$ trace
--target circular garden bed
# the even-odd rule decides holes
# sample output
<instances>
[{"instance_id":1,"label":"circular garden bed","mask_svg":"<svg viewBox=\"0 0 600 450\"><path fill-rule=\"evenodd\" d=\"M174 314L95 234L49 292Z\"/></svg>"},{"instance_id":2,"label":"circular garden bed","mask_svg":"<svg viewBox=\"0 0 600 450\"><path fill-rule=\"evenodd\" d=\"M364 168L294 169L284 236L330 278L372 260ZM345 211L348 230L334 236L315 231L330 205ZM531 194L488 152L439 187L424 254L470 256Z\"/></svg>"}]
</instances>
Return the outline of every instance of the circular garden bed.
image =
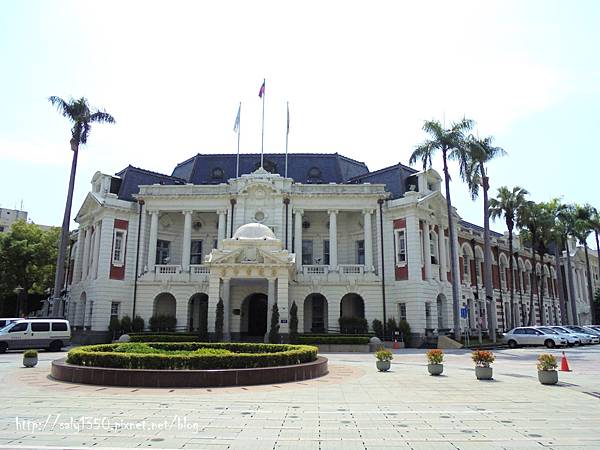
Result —
<instances>
[{"instance_id":1,"label":"circular garden bed","mask_svg":"<svg viewBox=\"0 0 600 450\"><path fill-rule=\"evenodd\" d=\"M234 343L166 342L137 342L86 346L71 350L66 360L53 361L51 375L58 380L92 384L139 387L201 387L264 384L305 380L327 374L327 359L317 356L317 349L311 346L301 345L249 344Z\"/></svg>"}]
</instances>

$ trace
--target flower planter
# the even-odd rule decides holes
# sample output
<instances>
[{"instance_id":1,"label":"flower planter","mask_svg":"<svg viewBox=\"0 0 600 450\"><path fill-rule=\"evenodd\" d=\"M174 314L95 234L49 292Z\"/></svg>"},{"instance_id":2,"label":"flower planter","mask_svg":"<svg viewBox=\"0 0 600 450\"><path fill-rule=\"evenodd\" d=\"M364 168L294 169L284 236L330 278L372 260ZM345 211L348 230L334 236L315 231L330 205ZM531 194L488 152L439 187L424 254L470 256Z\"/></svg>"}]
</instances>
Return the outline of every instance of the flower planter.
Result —
<instances>
[{"instance_id":1,"label":"flower planter","mask_svg":"<svg viewBox=\"0 0 600 450\"><path fill-rule=\"evenodd\" d=\"M558 372L555 370L538 370L538 378L541 384L548 385L552 385L557 384L558 380Z\"/></svg>"},{"instance_id":2,"label":"flower planter","mask_svg":"<svg viewBox=\"0 0 600 450\"><path fill-rule=\"evenodd\" d=\"M379 371L384 372L389 370L391 366L391 362L389 361L376 361L376 366Z\"/></svg>"},{"instance_id":3,"label":"flower planter","mask_svg":"<svg viewBox=\"0 0 600 450\"><path fill-rule=\"evenodd\" d=\"M475 369L476 378L479 380L491 380L493 376L493 371L492 367L484 367L477 366Z\"/></svg>"},{"instance_id":4,"label":"flower planter","mask_svg":"<svg viewBox=\"0 0 600 450\"><path fill-rule=\"evenodd\" d=\"M23 360L23 365L26 367L34 367L37 365L38 361L38 357L37 356L35 357L24 357Z\"/></svg>"},{"instance_id":5,"label":"flower planter","mask_svg":"<svg viewBox=\"0 0 600 450\"><path fill-rule=\"evenodd\" d=\"M428 364L427 368L430 375L435 376L439 375L443 373L443 364Z\"/></svg>"}]
</instances>

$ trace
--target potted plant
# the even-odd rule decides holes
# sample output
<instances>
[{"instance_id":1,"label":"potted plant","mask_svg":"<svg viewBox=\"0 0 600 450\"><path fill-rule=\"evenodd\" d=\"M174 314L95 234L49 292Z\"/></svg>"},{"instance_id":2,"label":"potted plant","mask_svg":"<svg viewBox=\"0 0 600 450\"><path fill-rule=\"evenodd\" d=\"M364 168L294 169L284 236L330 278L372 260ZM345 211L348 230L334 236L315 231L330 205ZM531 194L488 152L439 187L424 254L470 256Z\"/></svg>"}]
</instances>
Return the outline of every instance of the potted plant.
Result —
<instances>
[{"instance_id":1,"label":"potted plant","mask_svg":"<svg viewBox=\"0 0 600 450\"><path fill-rule=\"evenodd\" d=\"M553 355L549 354L540 354L537 360L538 378L541 384L548 385L553 385L558 382L557 361Z\"/></svg>"},{"instance_id":2,"label":"potted plant","mask_svg":"<svg viewBox=\"0 0 600 450\"><path fill-rule=\"evenodd\" d=\"M390 370L391 362L389 362L393 359L393 355L391 351L388 350L381 347L375 354L377 360L376 365L377 369L382 372Z\"/></svg>"},{"instance_id":3,"label":"potted plant","mask_svg":"<svg viewBox=\"0 0 600 450\"><path fill-rule=\"evenodd\" d=\"M426 354L428 362L428 371L431 375L436 376L442 374L443 370L443 362L444 354L442 350L436 349L432 349L434 350L429 350Z\"/></svg>"},{"instance_id":4,"label":"potted plant","mask_svg":"<svg viewBox=\"0 0 600 450\"><path fill-rule=\"evenodd\" d=\"M491 351L481 350L477 350L472 353L472 359L476 365L475 369L476 375L477 380L488 380L492 379L493 373L493 369L489 365L495 361L495 357Z\"/></svg>"},{"instance_id":5,"label":"potted plant","mask_svg":"<svg viewBox=\"0 0 600 450\"><path fill-rule=\"evenodd\" d=\"M38 352L35 350L28 350L24 352L23 357L23 365L26 367L34 367L37 365L38 361Z\"/></svg>"}]
</instances>

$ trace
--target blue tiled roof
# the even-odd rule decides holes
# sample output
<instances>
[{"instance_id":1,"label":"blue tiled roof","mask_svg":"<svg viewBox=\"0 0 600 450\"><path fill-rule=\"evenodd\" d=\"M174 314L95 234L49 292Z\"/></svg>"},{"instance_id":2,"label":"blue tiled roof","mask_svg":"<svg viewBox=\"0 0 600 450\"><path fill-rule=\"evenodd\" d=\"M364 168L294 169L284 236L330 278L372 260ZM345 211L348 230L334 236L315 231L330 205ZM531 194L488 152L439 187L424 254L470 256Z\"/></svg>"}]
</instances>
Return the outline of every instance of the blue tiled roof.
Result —
<instances>
[{"instance_id":1,"label":"blue tiled roof","mask_svg":"<svg viewBox=\"0 0 600 450\"><path fill-rule=\"evenodd\" d=\"M344 183L356 176L368 173L368 168L365 164L338 154L293 153L288 155L288 176L297 182L306 183ZM210 184L224 182L228 179L236 177L236 154L199 154L177 165L173 172L173 176L180 177L193 184ZM265 169L281 175L285 175L285 154L279 153L266 153L264 157ZM252 173L260 166L260 154L240 154L240 175Z\"/></svg>"},{"instance_id":2,"label":"blue tiled roof","mask_svg":"<svg viewBox=\"0 0 600 450\"><path fill-rule=\"evenodd\" d=\"M139 193L139 185L163 184L168 185L181 184L185 183L185 180L180 178L154 172L142 169L130 165L116 174L116 175L121 177L122 181L119 189L118 196L120 199L132 201L134 200L132 195Z\"/></svg>"},{"instance_id":3,"label":"blue tiled roof","mask_svg":"<svg viewBox=\"0 0 600 450\"><path fill-rule=\"evenodd\" d=\"M386 191L391 192L391 199L403 197L405 192L406 192L409 178L418 171L400 163L370 173L358 175L348 180L349 183L358 184L363 183L384 184ZM415 180L414 184L417 184Z\"/></svg>"}]
</instances>

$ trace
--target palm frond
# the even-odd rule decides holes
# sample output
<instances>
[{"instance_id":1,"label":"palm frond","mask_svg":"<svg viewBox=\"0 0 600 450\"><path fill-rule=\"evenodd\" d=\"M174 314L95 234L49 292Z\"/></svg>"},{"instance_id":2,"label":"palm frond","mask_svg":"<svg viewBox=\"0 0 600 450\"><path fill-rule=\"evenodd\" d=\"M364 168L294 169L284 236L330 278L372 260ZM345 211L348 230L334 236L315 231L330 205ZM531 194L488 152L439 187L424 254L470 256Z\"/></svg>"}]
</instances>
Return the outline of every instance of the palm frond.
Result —
<instances>
[{"instance_id":1,"label":"palm frond","mask_svg":"<svg viewBox=\"0 0 600 450\"><path fill-rule=\"evenodd\" d=\"M98 111L90 115L90 119L89 120L90 122L105 123L110 123L112 124L116 122L113 116L108 113L104 111Z\"/></svg>"},{"instance_id":2,"label":"palm frond","mask_svg":"<svg viewBox=\"0 0 600 450\"><path fill-rule=\"evenodd\" d=\"M63 116L72 120L73 118L71 104L67 102L61 98L57 96L50 96L48 99L49 101Z\"/></svg>"}]
</instances>

